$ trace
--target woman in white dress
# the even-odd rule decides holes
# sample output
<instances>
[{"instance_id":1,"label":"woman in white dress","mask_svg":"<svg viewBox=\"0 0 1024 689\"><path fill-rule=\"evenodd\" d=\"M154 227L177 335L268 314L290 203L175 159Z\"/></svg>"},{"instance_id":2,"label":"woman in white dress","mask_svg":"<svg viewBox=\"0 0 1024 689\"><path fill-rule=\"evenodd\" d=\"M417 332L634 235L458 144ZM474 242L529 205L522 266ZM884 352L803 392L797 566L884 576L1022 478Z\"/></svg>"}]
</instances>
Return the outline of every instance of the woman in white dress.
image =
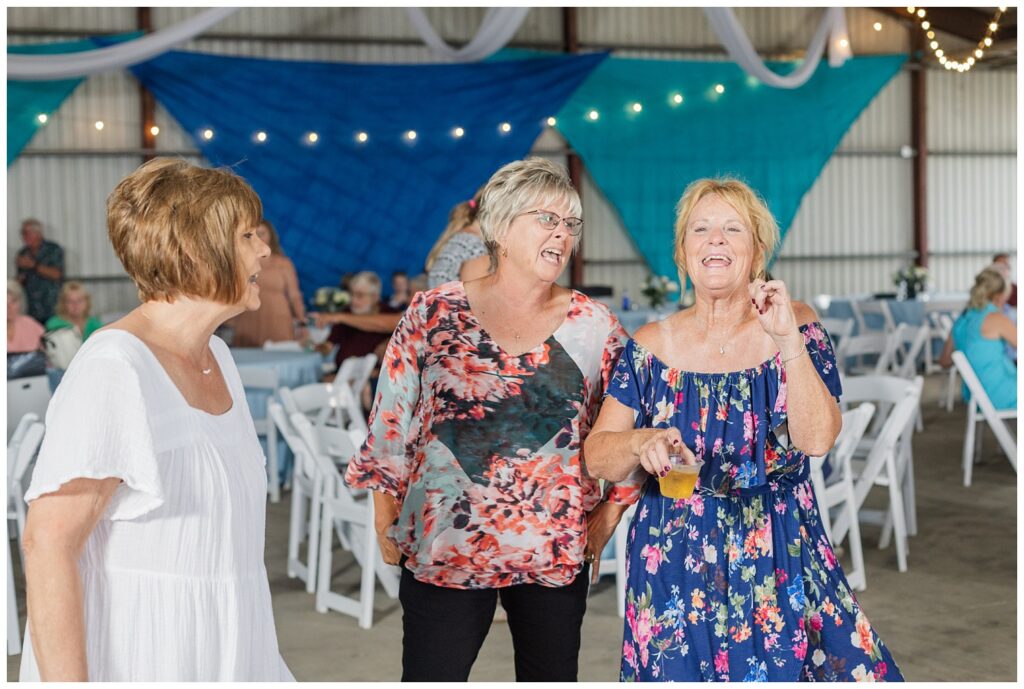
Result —
<instances>
[{"instance_id":1,"label":"woman in white dress","mask_svg":"<svg viewBox=\"0 0 1024 689\"><path fill-rule=\"evenodd\" d=\"M259 198L243 180L227 171L198 168L180 160L156 158L123 180L108 199L108 229L115 252L138 288L142 304L124 318L97 332L82 346L53 397L46 416L46 434L26 498L31 503L25 533L28 617L20 680L165 681L293 680L279 653L264 558L266 476L264 462L238 373L225 344L212 333L226 319L260 306L257 274L270 251L254 230L263 214Z\"/></svg>"}]
</instances>

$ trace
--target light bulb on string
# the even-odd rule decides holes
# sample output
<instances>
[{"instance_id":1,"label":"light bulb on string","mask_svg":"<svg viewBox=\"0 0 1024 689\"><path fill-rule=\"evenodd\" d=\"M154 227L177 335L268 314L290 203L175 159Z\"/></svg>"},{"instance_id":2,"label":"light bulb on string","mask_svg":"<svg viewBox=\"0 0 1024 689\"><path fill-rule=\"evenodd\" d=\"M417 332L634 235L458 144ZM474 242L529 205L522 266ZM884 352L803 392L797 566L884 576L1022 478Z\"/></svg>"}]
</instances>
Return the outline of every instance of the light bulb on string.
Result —
<instances>
[{"instance_id":1,"label":"light bulb on string","mask_svg":"<svg viewBox=\"0 0 1024 689\"><path fill-rule=\"evenodd\" d=\"M94 123L96 130L101 131L103 130L105 125L103 121L99 120Z\"/></svg>"},{"instance_id":2,"label":"light bulb on string","mask_svg":"<svg viewBox=\"0 0 1024 689\"><path fill-rule=\"evenodd\" d=\"M839 47L846 49L849 45L849 41L845 38L844 38L838 41Z\"/></svg>"},{"instance_id":3,"label":"light bulb on string","mask_svg":"<svg viewBox=\"0 0 1024 689\"><path fill-rule=\"evenodd\" d=\"M587 114L588 120L595 121L599 119L599 112L595 109L591 109Z\"/></svg>"},{"instance_id":4,"label":"light bulb on string","mask_svg":"<svg viewBox=\"0 0 1024 689\"><path fill-rule=\"evenodd\" d=\"M557 119L553 116L551 116L547 118L546 123L548 127L555 127L557 123Z\"/></svg>"},{"instance_id":5,"label":"light bulb on string","mask_svg":"<svg viewBox=\"0 0 1024 689\"><path fill-rule=\"evenodd\" d=\"M941 48L935 51L936 58L937 57L941 58L944 56L944 52Z\"/></svg>"},{"instance_id":6,"label":"light bulb on string","mask_svg":"<svg viewBox=\"0 0 1024 689\"><path fill-rule=\"evenodd\" d=\"M41 124L46 124L48 120L48 115L45 113L41 113L37 115L37 121Z\"/></svg>"},{"instance_id":7,"label":"light bulb on string","mask_svg":"<svg viewBox=\"0 0 1024 689\"><path fill-rule=\"evenodd\" d=\"M986 48L991 46L993 42L991 37L986 36L983 41L983 42Z\"/></svg>"},{"instance_id":8,"label":"light bulb on string","mask_svg":"<svg viewBox=\"0 0 1024 689\"><path fill-rule=\"evenodd\" d=\"M640 113L643 109L643 108L642 104L638 102L634 102L631 106L631 110L635 113Z\"/></svg>"},{"instance_id":9,"label":"light bulb on string","mask_svg":"<svg viewBox=\"0 0 1024 689\"><path fill-rule=\"evenodd\" d=\"M202 135L203 138L208 141L214 137L214 133L212 129L207 128L203 130Z\"/></svg>"},{"instance_id":10,"label":"light bulb on string","mask_svg":"<svg viewBox=\"0 0 1024 689\"><path fill-rule=\"evenodd\" d=\"M356 140L360 143L367 143L369 136L365 131L359 131L356 135Z\"/></svg>"},{"instance_id":11,"label":"light bulb on string","mask_svg":"<svg viewBox=\"0 0 1024 689\"><path fill-rule=\"evenodd\" d=\"M927 34L928 39L933 39L935 38L935 34L934 31L928 31Z\"/></svg>"},{"instance_id":12,"label":"light bulb on string","mask_svg":"<svg viewBox=\"0 0 1024 689\"><path fill-rule=\"evenodd\" d=\"M409 130L405 133L405 137L409 142L415 141L418 136L416 130Z\"/></svg>"},{"instance_id":13,"label":"light bulb on string","mask_svg":"<svg viewBox=\"0 0 1024 689\"><path fill-rule=\"evenodd\" d=\"M926 20L927 21L922 21L921 24L922 29L926 30L930 29L930 22Z\"/></svg>"},{"instance_id":14,"label":"light bulb on string","mask_svg":"<svg viewBox=\"0 0 1024 689\"><path fill-rule=\"evenodd\" d=\"M998 29L998 24L995 22L993 22L989 24L989 30L995 33Z\"/></svg>"},{"instance_id":15,"label":"light bulb on string","mask_svg":"<svg viewBox=\"0 0 1024 689\"><path fill-rule=\"evenodd\" d=\"M460 138L464 136L465 132L464 127L458 126L453 129L453 136L456 138Z\"/></svg>"},{"instance_id":16,"label":"light bulb on string","mask_svg":"<svg viewBox=\"0 0 1024 689\"><path fill-rule=\"evenodd\" d=\"M937 41L932 41L930 44L930 46L933 50L937 49L939 44L938 43Z\"/></svg>"},{"instance_id":17,"label":"light bulb on string","mask_svg":"<svg viewBox=\"0 0 1024 689\"><path fill-rule=\"evenodd\" d=\"M914 14L916 10L916 8L912 6L908 6L907 9L908 13L910 14Z\"/></svg>"},{"instance_id":18,"label":"light bulb on string","mask_svg":"<svg viewBox=\"0 0 1024 689\"><path fill-rule=\"evenodd\" d=\"M975 58L971 57L968 57L967 62L967 63L969 66L973 66L975 63Z\"/></svg>"},{"instance_id":19,"label":"light bulb on string","mask_svg":"<svg viewBox=\"0 0 1024 689\"><path fill-rule=\"evenodd\" d=\"M512 128L511 124L507 122L504 122L500 124L499 128L502 133L506 134L510 132Z\"/></svg>"},{"instance_id":20,"label":"light bulb on string","mask_svg":"<svg viewBox=\"0 0 1024 689\"><path fill-rule=\"evenodd\" d=\"M260 143L262 143L266 141L268 137L267 133L263 131L258 131L255 136L256 140Z\"/></svg>"},{"instance_id":21,"label":"light bulb on string","mask_svg":"<svg viewBox=\"0 0 1024 689\"><path fill-rule=\"evenodd\" d=\"M674 93L671 97L671 102L675 105L679 105L683 103L684 99L682 95L678 93Z\"/></svg>"},{"instance_id":22,"label":"light bulb on string","mask_svg":"<svg viewBox=\"0 0 1024 689\"><path fill-rule=\"evenodd\" d=\"M874 30L877 31L881 31L882 29L882 24L879 22L875 22L873 25Z\"/></svg>"},{"instance_id":23,"label":"light bulb on string","mask_svg":"<svg viewBox=\"0 0 1024 689\"><path fill-rule=\"evenodd\" d=\"M725 89L724 85L720 84L716 84L714 88L715 92L719 94L723 94L725 90Z\"/></svg>"},{"instance_id":24,"label":"light bulb on string","mask_svg":"<svg viewBox=\"0 0 1024 689\"><path fill-rule=\"evenodd\" d=\"M319 136L317 132L309 132L306 137L307 141L311 144L315 144L319 140Z\"/></svg>"},{"instance_id":25,"label":"light bulb on string","mask_svg":"<svg viewBox=\"0 0 1024 689\"><path fill-rule=\"evenodd\" d=\"M926 15L926 10L922 8L917 11L917 15L918 17L923 19Z\"/></svg>"},{"instance_id":26,"label":"light bulb on string","mask_svg":"<svg viewBox=\"0 0 1024 689\"><path fill-rule=\"evenodd\" d=\"M158 135L160 131L159 127L156 125L152 125L149 130L152 136L154 136L154 137Z\"/></svg>"},{"instance_id":27,"label":"light bulb on string","mask_svg":"<svg viewBox=\"0 0 1024 689\"><path fill-rule=\"evenodd\" d=\"M975 57L980 58L982 57L984 53L981 49L976 49L974 52Z\"/></svg>"}]
</instances>

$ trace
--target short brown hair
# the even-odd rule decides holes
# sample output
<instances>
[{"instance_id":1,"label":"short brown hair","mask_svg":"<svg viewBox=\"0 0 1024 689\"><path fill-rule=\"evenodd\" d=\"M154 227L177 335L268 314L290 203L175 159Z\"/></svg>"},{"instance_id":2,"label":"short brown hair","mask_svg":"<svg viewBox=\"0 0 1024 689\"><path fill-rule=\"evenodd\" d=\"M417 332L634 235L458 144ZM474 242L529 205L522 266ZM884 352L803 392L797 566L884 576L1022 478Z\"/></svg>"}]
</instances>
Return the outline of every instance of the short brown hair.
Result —
<instances>
[{"instance_id":1,"label":"short brown hair","mask_svg":"<svg viewBox=\"0 0 1024 689\"><path fill-rule=\"evenodd\" d=\"M686 225L694 208L700 200L709 195L715 194L735 209L752 232L755 250L750 279L765 278L768 259L773 255L779 240L779 230L775 220L763 199L747 184L736 178L701 178L688 186L676 206L674 259L681 277L686 278L686 260L684 244Z\"/></svg>"},{"instance_id":2,"label":"short brown hair","mask_svg":"<svg viewBox=\"0 0 1024 689\"><path fill-rule=\"evenodd\" d=\"M70 281L63 284L56 303L55 314L66 320L68 317L67 305L66 304L67 298L71 292L81 292L84 296L87 304L85 315L88 318L91 314L92 305L91 300L91 295L82 283L77 281Z\"/></svg>"},{"instance_id":3,"label":"short brown hair","mask_svg":"<svg viewBox=\"0 0 1024 689\"><path fill-rule=\"evenodd\" d=\"M241 227L256 227L262 219L262 205L258 196L243 179L226 169L201 168L180 159L158 157L144 164L120 182L107 200L108 233L115 252L137 287L140 301L170 301L180 295L234 304L242 298L245 282L236 254L236 231Z\"/></svg>"}]
</instances>

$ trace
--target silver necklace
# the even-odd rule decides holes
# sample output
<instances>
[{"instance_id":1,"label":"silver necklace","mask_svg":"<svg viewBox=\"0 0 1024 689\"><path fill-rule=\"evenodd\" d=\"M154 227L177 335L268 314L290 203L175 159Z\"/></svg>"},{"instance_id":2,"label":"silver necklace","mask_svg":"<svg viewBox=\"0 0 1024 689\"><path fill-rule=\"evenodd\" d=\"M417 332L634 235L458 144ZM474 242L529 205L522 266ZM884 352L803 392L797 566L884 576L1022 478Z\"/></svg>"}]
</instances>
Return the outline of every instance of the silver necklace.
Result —
<instances>
[{"instance_id":1,"label":"silver necklace","mask_svg":"<svg viewBox=\"0 0 1024 689\"><path fill-rule=\"evenodd\" d=\"M745 319L734 325L730 328L728 335L722 343L718 345L719 352L720 356L724 356L726 352L727 343L734 333L736 329L744 323Z\"/></svg>"}]
</instances>

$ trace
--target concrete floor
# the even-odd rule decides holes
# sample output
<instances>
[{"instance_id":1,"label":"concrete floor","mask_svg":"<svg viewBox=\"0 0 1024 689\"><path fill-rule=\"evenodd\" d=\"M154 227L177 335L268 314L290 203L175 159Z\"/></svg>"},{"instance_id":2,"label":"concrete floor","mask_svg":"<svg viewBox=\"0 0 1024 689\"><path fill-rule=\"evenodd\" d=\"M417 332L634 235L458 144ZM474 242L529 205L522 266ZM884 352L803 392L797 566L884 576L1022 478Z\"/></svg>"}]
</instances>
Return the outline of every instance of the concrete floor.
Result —
<instances>
[{"instance_id":1,"label":"concrete floor","mask_svg":"<svg viewBox=\"0 0 1024 689\"><path fill-rule=\"evenodd\" d=\"M951 414L939 409L936 401L944 377L934 376L926 381L923 411L926 431L915 436L914 451L917 486L919 534L910 540L909 572L898 573L894 548L877 550L878 527L862 526L869 588L857 598L909 681L1016 681L1016 648L1017 502L1016 475L987 429L982 463L975 467L972 488L962 487L960 460L966 411L960 403ZM286 501L268 507L267 564L282 655L297 678L304 681L394 681L400 678L401 640L401 608L378 588L373 629L360 631L354 618L335 613L319 614L298 580L289 580L285 572L288 508ZM584 624L580 668L580 681L617 681L623 622L617 617L612 576L608 576L592 589ZM506 625L496 621L470 677L476 681L512 681L514 676L511 639ZM337 552L334 590L357 591L359 573L350 555ZM17 680L20 656L8 657L8 680ZM885 504L881 489L874 489L867 506ZM18 571L19 607L24 625L23 585Z\"/></svg>"}]
</instances>

